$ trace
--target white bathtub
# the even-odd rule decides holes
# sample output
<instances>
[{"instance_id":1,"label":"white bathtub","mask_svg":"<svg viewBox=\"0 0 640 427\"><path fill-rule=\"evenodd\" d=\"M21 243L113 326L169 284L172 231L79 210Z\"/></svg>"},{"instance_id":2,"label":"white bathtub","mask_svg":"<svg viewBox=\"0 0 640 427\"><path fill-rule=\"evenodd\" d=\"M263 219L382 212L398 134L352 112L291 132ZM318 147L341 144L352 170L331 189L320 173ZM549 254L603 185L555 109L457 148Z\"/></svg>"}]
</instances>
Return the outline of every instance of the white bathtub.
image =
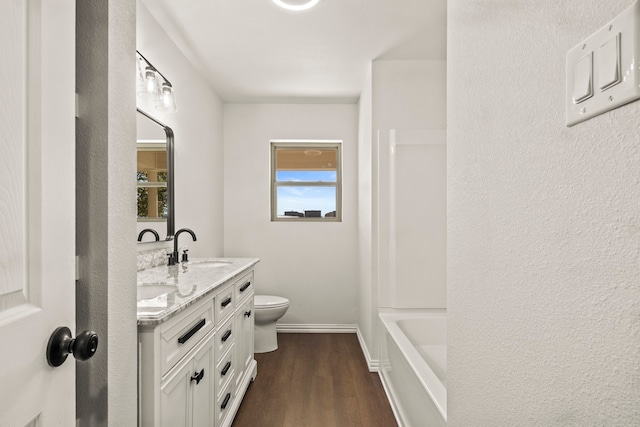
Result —
<instances>
[{"instance_id":1,"label":"white bathtub","mask_svg":"<svg viewBox=\"0 0 640 427\"><path fill-rule=\"evenodd\" d=\"M446 312L442 310L426 310L414 311L382 309L379 315L382 324L380 342L381 357L380 376L400 425L408 427L435 426L445 426L447 418L446 365L447 338L446 325Z\"/></svg>"}]
</instances>

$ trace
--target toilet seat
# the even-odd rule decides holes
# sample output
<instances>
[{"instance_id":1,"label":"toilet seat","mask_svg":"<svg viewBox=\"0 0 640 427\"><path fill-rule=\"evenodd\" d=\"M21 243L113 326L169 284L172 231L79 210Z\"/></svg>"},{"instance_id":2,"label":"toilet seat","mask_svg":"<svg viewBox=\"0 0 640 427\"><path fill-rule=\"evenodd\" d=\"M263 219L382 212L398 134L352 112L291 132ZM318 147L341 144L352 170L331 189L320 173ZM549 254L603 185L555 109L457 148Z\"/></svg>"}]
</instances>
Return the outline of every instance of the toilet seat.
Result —
<instances>
[{"instance_id":1,"label":"toilet seat","mask_svg":"<svg viewBox=\"0 0 640 427\"><path fill-rule=\"evenodd\" d=\"M254 295L254 309L258 310L263 309L280 308L285 307L289 305L289 299L277 296L263 295Z\"/></svg>"}]
</instances>

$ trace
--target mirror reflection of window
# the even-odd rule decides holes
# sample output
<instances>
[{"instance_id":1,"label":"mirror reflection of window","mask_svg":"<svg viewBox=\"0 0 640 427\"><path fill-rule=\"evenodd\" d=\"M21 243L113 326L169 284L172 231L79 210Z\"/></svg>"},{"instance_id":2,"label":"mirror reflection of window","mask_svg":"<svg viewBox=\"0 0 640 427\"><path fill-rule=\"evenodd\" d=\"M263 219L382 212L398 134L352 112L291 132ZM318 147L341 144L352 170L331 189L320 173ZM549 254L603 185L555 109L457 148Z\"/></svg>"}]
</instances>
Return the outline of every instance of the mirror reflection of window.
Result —
<instances>
[{"instance_id":1,"label":"mirror reflection of window","mask_svg":"<svg viewBox=\"0 0 640 427\"><path fill-rule=\"evenodd\" d=\"M166 145L164 141L139 141L138 140L137 146L137 217L139 221L166 221L168 213L167 182L167 160Z\"/></svg>"},{"instance_id":2,"label":"mirror reflection of window","mask_svg":"<svg viewBox=\"0 0 640 427\"><path fill-rule=\"evenodd\" d=\"M137 189L137 209L136 213L137 221L137 237L141 231L148 229L156 231L159 235L161 240L172 241L175 228L174 221L175 215L174 192L174 167L173 158L174 136L172 129L138 108L137 113L137 135L136 139L137 155L136 183ZM149 239L144 239L138 243L147 243Z\"/></svg>"}]
</instances>

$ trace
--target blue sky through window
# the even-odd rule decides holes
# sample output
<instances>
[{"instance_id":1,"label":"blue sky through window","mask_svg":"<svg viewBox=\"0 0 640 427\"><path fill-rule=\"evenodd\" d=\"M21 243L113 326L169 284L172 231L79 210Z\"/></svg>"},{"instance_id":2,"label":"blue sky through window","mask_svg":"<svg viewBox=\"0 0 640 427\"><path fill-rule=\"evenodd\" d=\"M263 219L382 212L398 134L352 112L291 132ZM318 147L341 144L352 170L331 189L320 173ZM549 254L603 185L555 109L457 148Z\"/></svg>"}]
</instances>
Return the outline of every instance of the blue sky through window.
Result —
<instances>
[{"instance_id":1,"label":"blue sky through window","mask_svg":"<svg viewBox=\"0 0 640 427\"><path fill-rule=\"evenodd\" d=\"M278 207L277 216L284 216L284 211L293 211L303 213L307 210L320 210L323 217L328 213L336 210L336 187L331 187L291 186L293 187L278 187L277 191Z\"/></svg>"}]
</instances>

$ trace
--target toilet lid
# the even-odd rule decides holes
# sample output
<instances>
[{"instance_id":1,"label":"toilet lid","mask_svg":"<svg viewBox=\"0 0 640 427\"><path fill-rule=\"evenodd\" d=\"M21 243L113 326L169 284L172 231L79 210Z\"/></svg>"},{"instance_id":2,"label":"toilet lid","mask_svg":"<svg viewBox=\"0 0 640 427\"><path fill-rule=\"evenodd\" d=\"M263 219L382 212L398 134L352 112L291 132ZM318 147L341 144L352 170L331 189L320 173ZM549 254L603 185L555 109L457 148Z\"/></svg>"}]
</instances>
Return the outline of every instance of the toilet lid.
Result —
<instances>
[{"instance_id":1,"label":"toilet lid","mask_svg":"<svg viewBox=\"0 0 640 427\"><path fill-rule=\"evenodd\" d=\"M285 298L277 296L263 295L254 295L254 309L265 308L273 308L277 307L286 306L289 304L289 300Z\"/></svg>"}]
</instances>

